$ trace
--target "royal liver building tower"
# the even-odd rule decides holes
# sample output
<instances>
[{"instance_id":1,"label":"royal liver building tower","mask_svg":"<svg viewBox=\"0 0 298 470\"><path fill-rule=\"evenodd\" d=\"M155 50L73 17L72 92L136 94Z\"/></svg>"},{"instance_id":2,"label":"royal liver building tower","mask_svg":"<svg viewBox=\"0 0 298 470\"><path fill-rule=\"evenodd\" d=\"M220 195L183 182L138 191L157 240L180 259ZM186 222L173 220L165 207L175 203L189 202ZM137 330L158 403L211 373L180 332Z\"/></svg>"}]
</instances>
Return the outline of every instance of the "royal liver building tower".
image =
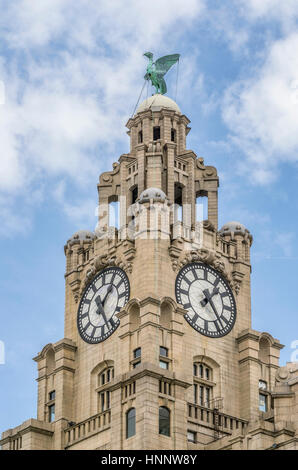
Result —
<instances>
[{"instance_id":1,"label":"royal liver building tower","mask_svg":"<svg viewBox=\"0 0 298 470\"><path fill-rule=\"evenodd\" d=\"M65 337L56 343L47 344L35 358L38 369L38 394L37 419L29 419L19 426L2 433L1 449L209 449L297 449L298 397L298 363L291 363L279 368L280 341L268 333L254 330L251 324L250 251L253 236L240 222L229 222L218 229L218 191L219 181L216 168L209 166L186 146L186 138L190 130L188 119L172 99L158 93L141 103L133 117L127 123L131 152L121 155L111 170L100 175L98 185L99 206L97 227L94 232L83 230L76 232L65 244L66 267L65 278ZM208 201L205 220L199 217L202 200Z\"/></svg>"}]
</instances>

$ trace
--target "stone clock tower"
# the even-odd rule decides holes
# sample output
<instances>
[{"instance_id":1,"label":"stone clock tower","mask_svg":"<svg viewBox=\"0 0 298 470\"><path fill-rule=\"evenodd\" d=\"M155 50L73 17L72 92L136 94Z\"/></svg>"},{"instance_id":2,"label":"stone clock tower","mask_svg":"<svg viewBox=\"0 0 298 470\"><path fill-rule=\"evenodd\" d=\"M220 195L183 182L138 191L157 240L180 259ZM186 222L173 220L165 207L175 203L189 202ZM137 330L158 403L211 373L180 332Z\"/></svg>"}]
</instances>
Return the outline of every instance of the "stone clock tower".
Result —
<instances>
[{"instance_id":1,"label":"stone clock tower","mask_svg":"<svg viewBox=\"0 0 298 470\"><path fill-rule=\"evenodd\" d=\"M1 443L3 449L240 449L297 448L298 394L297 363L290 363L279 369L280 342L269 334L253 330L251 325L250 252L253 235L240 223L231 221L218 230L218 176L215 167L207 165L185 146L190 122L171 98L156 94L142 103L127 124L131 152L121 155L113 170L100 175L98 186L99 203L98 222L95 232L81 230L73 235L65 245L66 266L65 321L64 339L48 345L34 358L38 366L38 402L37 417L3 433ZM204 221L198 215L202 200L208 202L207 216ZM117 205L117 223L112 227L112 212Z\"/></svg>"}]
</instances>

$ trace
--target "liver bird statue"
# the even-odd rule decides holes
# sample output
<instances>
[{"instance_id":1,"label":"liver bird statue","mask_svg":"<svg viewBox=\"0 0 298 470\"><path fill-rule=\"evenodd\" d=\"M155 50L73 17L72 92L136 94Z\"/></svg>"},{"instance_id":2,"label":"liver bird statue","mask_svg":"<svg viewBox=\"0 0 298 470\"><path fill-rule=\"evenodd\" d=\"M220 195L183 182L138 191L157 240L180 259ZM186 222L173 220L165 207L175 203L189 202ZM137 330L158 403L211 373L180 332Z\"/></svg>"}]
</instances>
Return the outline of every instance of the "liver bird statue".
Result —
<instances>
[{"instance_id":1,"label":"liver bird statue","mask_svg":"<svg viewBox=\"0 0 298 470\"><path fill-rule=\"evenodd\" d=\"M149 81L150 80L152 84L156 89L156 93L164 94L167 92L167 88L166 83L163 77L174 64L179 60L180 54L176 54L168 55L164 56L153 62L153 55L151 52L147 52L143 55L149 59L149 61L144 78Z\"/></svg>"}]
</instances>

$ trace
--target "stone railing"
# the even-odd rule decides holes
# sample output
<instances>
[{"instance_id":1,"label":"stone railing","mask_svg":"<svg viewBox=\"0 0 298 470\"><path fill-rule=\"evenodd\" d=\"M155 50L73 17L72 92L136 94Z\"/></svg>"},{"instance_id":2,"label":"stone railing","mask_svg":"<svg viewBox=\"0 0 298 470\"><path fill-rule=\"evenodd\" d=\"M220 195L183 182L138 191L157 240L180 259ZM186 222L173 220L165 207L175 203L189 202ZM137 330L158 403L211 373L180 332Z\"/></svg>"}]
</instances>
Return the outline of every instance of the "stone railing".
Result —
<instances>
[{"instance_id":1,"label":"stone railing","mask_svg":"<svg viewBox=\"0 0 298 470\"><path fill-rule=\"evenodd\" d=\"M65 438L65 447L68 447L73 444L79 441L89 437L93 435L110 427L111 417L111 411L107 410L91 417L79 423L74 424L73 426L69 427L64 430Z\"/></svg>"},{"instance_id":2,"label":"stone railing","mask_svg":"<svg viewBox=\"0 0 298 470\"><path fill-rule=\"evenodd\" d=\"M194 421L198 424L203 424L215 429L218 428L222 432L227 434L231 434L235 430L239 430L243 431L247 425L248 421L225 414L217 410L209 408L194 404L188 403L188 420Z\"/></svg>"}]
</instances>

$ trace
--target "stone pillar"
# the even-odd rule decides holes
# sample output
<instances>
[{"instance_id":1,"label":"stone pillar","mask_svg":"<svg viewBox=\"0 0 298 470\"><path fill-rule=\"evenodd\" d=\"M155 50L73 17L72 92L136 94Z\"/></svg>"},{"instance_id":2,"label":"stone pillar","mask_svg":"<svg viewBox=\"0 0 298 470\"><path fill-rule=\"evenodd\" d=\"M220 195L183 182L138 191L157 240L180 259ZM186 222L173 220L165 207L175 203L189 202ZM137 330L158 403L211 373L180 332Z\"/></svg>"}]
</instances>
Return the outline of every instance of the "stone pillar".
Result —
<instances>
[{"instance_id":1,"label":"stone pillar","mask_svg":"<svg viewBox=\"0 0 298 470\"><path fill-rule=\"evenodd\" d=\"M174 203L174 168L175 152L176 144L169 141L166 145L167 157L167 187L166 192L169 199L171 203Z\"/></svg>"},{"instance_id":2,"label":"stone pillar","mask_svg":"<svg viewBox=\"0 0 298 470\"><path fill-rule=\"evenodd\" d=\"M239 335L237 339L239 351L239 377L240 399L240 414L242 419L255 420L259 418L259 387L260 369L258 357L259 345L259 336L252 330L247 329Z\"/></svg>"},{"instance_id":3,"label":"stone pillar","mask_svg":"<svg viewBox=\"0 0 298 470\"><path fill-rule=\"evenodd\" d=\"M208 219L214 226L217 231L218 227L218 195L217 190L215 191L208 191Z\"/></svg>"},{"instance_id":4,"label":"stone pillar","mask_svg":"<svg viewBox=\"0 0 298 470\"><path fill-rule=\"evenodd\" d=\"M153 187L162 189L162 155L161 153L151 154L147 153L147 188Z\"/></svg>"}]
</instances>

